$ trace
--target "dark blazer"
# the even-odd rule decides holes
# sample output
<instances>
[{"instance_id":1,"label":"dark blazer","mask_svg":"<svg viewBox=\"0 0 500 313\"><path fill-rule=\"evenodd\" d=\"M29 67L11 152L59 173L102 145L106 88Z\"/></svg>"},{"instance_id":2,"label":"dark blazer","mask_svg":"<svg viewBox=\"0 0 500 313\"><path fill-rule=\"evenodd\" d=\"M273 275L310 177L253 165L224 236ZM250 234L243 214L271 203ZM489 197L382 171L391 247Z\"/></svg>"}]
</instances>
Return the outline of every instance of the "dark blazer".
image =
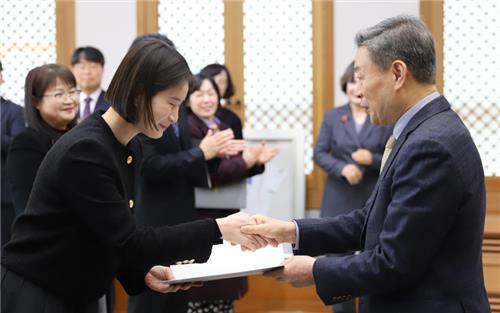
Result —
<instances>
[{"instance_id":1,"label":"dark blazer","mask_svg":"<svg viewBox=\"0 0 500 313\"><path fill-rule=\"evenodd\" d=\"M94 111L102 110L105 111L110 107L110 105L105 99L105 92L106 91L102 90L98 98Z\"/></svg>"},{"instance_id":2,"label":"dark blazer","mask_svg":"<svg viewBox=\"0 0 500 313\"><path fill-rule=\"evenodd\" d=\"M24 117L24 112L22 107L14 103L3 98L0 98L1 136L1 203L11 203L12 201L10 183L7 178L6 163L9 148L17 134L24 130L25 126Z\"/></svg>"},{"instance_id":3,"label":"dark blazer","mask_svg":"<svg viewBox=\"0 0 500 313\"><path fill-rule=\"evenodd\" d=\"M349 250L361 250L360 254L340 257L321 257L316 260L313 271L317 292L326 305L361 296L361 312L404 312L408 313L437 312L490 312L483 279L481 250L485 213L485 186L483 169L478 151L468 131L457 114L452 111L447 100L441 96L428 104L412 118L401 134L389 157L378 182L365 207L334 218L303 220L298 221L300 254L319 255Z\"/></svg>"},{"instance_id":4,"label":"dark blazer","mask_svg":"<svg viewBox=\"0 0 500 313\"><path fill-rule=\"evenodd\" d=\"M160 139L151 139L143 135L137 136L142 145L143 159L137 192L137 203L135 214L138 223L147 226L175 225L184 222L195 220L196 217L194 186L209 188L210 182L207 166L202 150L198 147L192 147L187 122L187 114L184 104L179 109L178 136L174 130L174 125L168 128ZM143 312L187 312L187 303L186 292L178 292L170 294L163 294L152 291L148 291L135 296L130 296L127 309L128 313Z\"/></svg>"},{"instance_id":5,"label":"dark blazer","mask_svg":"<svg viewBox=\"0 0 500 313\"><path fill-rule=\"evenodd\" d=\"M334 216L347 213L354 209L362 208L374 187L379 175L380 164L385 145L392 132L392 126L383 127L373 125L368 115L359 134L356 132L354 119L349 104L328 110L325 114L317 142L314 148L314 160L328 175L324 188L323 199L321 207L321 216ZM357 165L363 174L361 182L356 185L351 185L341 174L343 167L349 163L356 164L350 155L359 148L363 148L369 150L374 158L371 166Z\"/></svg>"},{"instance_id":6,"label":"dark blazer","mask_svg":"<svg viewBox=\"0 0 500 313\"><path fill-rule=\"evenodd\" d=\"M172 225L196 219L195 208L194 187L202 187L209 188L210 184L207 165L202 150L198 147L192 147L187 121L187 114L183 105L179 111L179 138L177 138L173 126L169 127L160 139L154 140L143 135L139 136L143 149L144 158L141 169L141 174L138 187L136 218L140 224L155 226Z\"/></svg>"},{"instance_id":7,"label":"dark blazer","mask_svg":"<svg viewBox=\"0 0 500 313\"><path fill-rule=\"evenodd\" d=\"M28 201L38 169L48 151L62 133L55 137L47 132L28 127L14 139L10 148L6 164L7 175L11 185L12 197L15 210L16 216L20 215L24 210Z\"/></svg>"},{"instance_id":8,"label":"dark blazer","mask_svg":"<svg viewBox=\"0 0 500 313\"><path fill-rule=\"evenodd\" d=\"M145 290L144 276L154 264L169 265L183 259L194 259L198 262L207 261L213 244L218 242L221 235L215 220L206 219L178 225L155 228L137 226L134 215L134 182L141 159L140 147L134 139L125 147L118 141L99 113L95 113L58 140L49 151L41 164L25 211L14 223L11 241L4 246L2 256L2 266L70 303L81 305L98 300L109 287L115 276L130 295ZM3 296L10 293L2 286L2 305L7 301L23 301L23 294Z\"/></svg>"},{"instance_id":9,"label":"dark blazer","mask_svg":"<svg viewBox=\"0 0 500 313\"><path fill-rule=\"evenodd\" d=\"M216 116L233 130L235 140L236 139L243 139L242 126L241 120L236 113L235 113L229 109L226 108L221 106L216 113Z\"/></svg>"}]
</instances>

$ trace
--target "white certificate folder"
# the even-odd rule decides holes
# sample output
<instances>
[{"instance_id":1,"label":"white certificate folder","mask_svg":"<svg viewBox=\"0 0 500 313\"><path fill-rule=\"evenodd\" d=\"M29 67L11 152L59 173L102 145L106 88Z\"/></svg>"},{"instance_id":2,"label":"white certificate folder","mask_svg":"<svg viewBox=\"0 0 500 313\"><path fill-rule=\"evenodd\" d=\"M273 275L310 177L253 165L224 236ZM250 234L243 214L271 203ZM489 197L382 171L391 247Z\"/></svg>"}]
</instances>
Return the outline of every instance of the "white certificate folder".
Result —
<instances>
[{"instance_id":1,"label":"white certificate folder","mask_svg":"<svg viewBox=\"0 0 500 313\"><path fill-rule=\"evenodd\" d=\"M275 248L270 246L253 252L249 251L242 252L239 246L233 246L225 241L223 244L214 246L209 260L205 263L200 263L176 265L171 266L175 279L164 281L164 283L171 284L190 282L199 282L246 276L263 274L263 273L283 267L281 264L287 256L292 255L292 250L290 245L280 245Z\"/></svg>"}]
</instances>

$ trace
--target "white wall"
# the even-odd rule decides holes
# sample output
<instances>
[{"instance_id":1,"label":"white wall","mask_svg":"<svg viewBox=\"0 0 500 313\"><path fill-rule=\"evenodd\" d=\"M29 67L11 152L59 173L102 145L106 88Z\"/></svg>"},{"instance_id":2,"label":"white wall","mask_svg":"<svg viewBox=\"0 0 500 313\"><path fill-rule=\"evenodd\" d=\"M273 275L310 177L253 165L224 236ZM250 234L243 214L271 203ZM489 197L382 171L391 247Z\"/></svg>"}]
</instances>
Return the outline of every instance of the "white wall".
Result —
<instances>
[{"instance_id":1,"label":"white wall","mask_svg":"<svg viewBox=\"0 0 500 313\"><path fill-rule=\"evenodd\" d=\"M411 14L419 17L419 0L389 0L385 1L377 0L365 0L361 1L347 0L336 0L334 8L334 65L335 73L334 77L335 99L334 105L339 106L346 103L347 99L342 91L340 87L340 79L345 69L354 58L356 49L354 38L358 30L372 26L386 18L400 14Z\"/></svg>"},{"instance_id":2,"label":"white wall","mask_svg":"<svg viewBox=\"0 0 500 313\"><path fill-rule=\"evenodd\" d=\"M106 90L113 75L129 47L136 35L136 0L107 0L103 1L87 0L76 0L75 11L76 47L91 45L101 50L105 57L105 61L103 82L103 86Z\"/></svg>"}]
</instances>

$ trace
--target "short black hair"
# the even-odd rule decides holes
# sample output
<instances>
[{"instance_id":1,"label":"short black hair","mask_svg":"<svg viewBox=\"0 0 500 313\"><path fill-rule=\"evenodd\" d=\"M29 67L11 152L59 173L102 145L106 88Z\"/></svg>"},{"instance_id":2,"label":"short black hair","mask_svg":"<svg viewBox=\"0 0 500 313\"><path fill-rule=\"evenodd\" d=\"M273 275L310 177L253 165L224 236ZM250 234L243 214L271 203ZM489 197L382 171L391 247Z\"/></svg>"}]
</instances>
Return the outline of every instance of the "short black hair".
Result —
<instances>
[{"instance_id":1,"label":"short black hair","mask_svg":"<svg viewBox=\"0 0 500 313\"><path fill-rule=\"evenodd\" d=\"M355 82L355 78L354 61L352 61L345 70L341 78L340 82L342 91L345 93L347 92L347 83L351 82L351 83Z\"/></svg>"},{"instance_id":2,"label":"short black hair","mask_svg":"<svg viewBox=\"0 0 500 313\"><path fill-rule=\"evenodd\" d=\"M156 125L153 114L151 104L152 97L158 93L183 82L190 83L192 74L186 61L182 55L172 46L160 40L152 38L146 38L133 43L118 67L113 77L106 93L105 98L108 102L119 115L127 121L134 124L138 122L142 116L146 124L156 129Z\"/></svg>"},{"instance_id":3,"label":"short black hair","mask_svg":"<svg viewBox=\"0 0 500 313\"><path fill-rule=\"evenodd\" d=\"M105 62L104 57L101 51L98 49L94 47L90 46L87 46L83 47L78 47L73 53L71 59L71 65L74 66L74 65L80 63L81 59L88 61L96 63L98 63L102 66L104 66Z\"/></svg>"},{"instance_id":4,"label":"short black hair","mask_svg":"<svg viewBox=\"0 0 500 313\"><path fill-rule=\"evenodd\" d=\"M215 63L205 66L200 72L200 73L213 77L217 75L223 71L225 71L228 79L228 85L224 95L221 95L221 98L226 99L228 99L234 95L235 91L234 85L229 71L227 67L222 64Z\"/></svg>"},{"instance_id":5,"label":"short black hair","mask_svg":"<svg viewBox=\"0 0 500 313\"><path fill-rule=\"evenodd\" d=\"M174 48L176 48L175 45L172 40L169 39L166 35L159 33L148 33L146 34L137 36L134 40L132 44L132 45L138 41L146 39L156 39L160 40L173 47Z\"/></svg>"}]
</instances>

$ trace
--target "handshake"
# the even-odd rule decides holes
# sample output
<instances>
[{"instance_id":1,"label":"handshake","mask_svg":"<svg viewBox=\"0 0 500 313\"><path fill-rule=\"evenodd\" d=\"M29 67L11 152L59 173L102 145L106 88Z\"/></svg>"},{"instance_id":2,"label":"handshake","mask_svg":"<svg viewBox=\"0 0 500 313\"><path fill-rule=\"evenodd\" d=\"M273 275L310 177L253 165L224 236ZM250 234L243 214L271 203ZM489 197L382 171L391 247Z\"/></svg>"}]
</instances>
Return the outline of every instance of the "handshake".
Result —
<instances>
[{"instance_id":1,"label":"handshake","mask_svg":"<svg viewBox=\"0 0 500 313\"><path fill-rule=\"evenodd\" d=\"M261 215L257 215L251 216L243 212L239 212L223 218L217 219L216 221L222 234L223 239L234 244L240 245L243 251L247 250L254 251L269 245L276 246L281 243L296 243L295 227L295 223L291 221L286 222L274 219Z\"/></svg>"},{"instance_id":2,"label":"handshake","mask_svg":"<svg viewBox=\"0 0 500 313\"><path fill-rule=\"evenodd\" d=\"M247 250L254 251L269 245L276 246L281 243L296 243L296 224L292 221L283 221L260 215L251 216L243 212L239 212L223 218L215 219L222 235L223 239L235 245L240 245L243 251ZM315 259L308 256L295 256L287 259L283 262L284 268L265 274L283 282L289 283L297 287L313 284L312 267ZM170 285L161 283L162 280L174 279L173 275L169 267L161 266L154 266L145 277L146 285L156 291L164 293L169 292L175 292L179 290L185 290L201 284L193 283Z\"/></svg>"}]
</instances>

